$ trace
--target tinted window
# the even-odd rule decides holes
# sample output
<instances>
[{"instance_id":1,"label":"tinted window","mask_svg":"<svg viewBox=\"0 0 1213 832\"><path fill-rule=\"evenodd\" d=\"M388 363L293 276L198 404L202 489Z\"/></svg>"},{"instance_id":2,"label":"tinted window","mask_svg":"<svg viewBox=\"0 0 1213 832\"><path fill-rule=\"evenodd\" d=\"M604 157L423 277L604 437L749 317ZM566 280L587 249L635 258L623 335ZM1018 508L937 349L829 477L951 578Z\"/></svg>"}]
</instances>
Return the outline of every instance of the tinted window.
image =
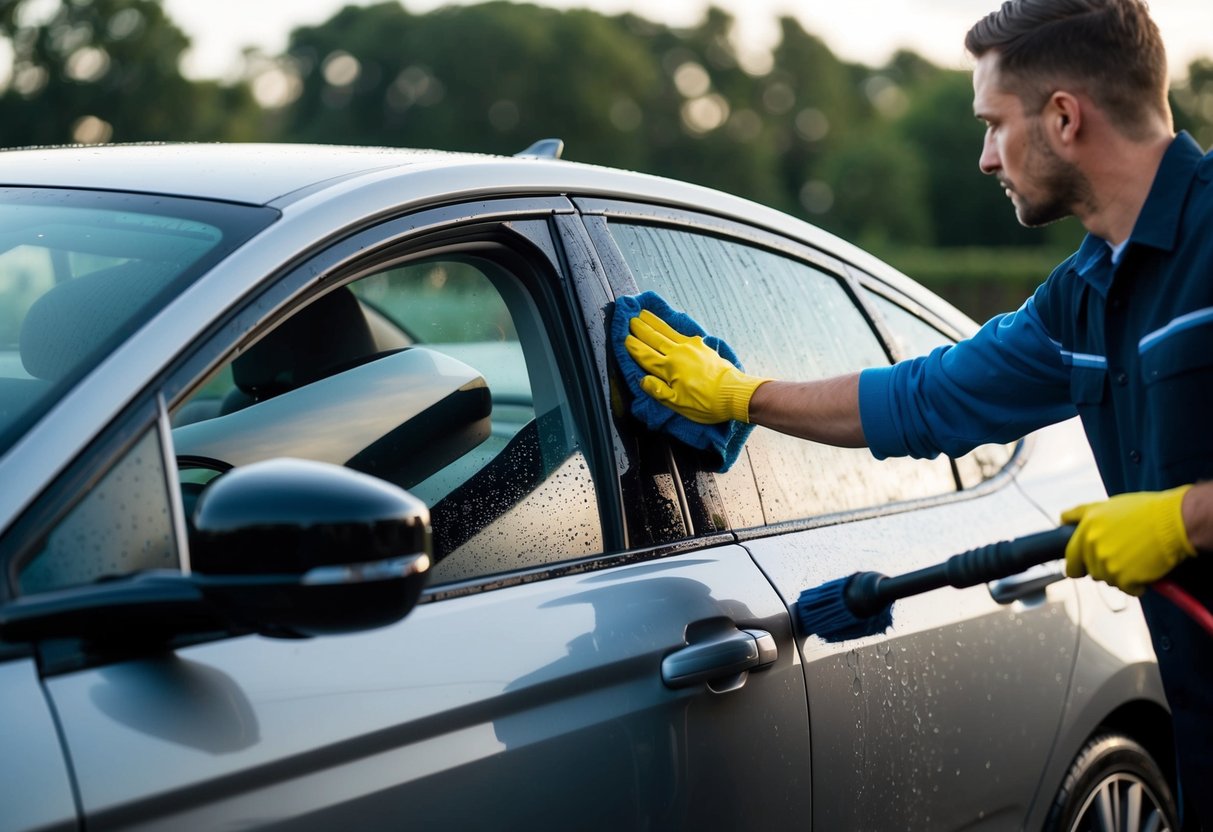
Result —
<instances>
[{"instance_id":1,"label":"tinted window","mask_svg":"<svg viewBox=\"0 0 1213 832\"><path fill-rule=\"evenodd\" d=\"M900 356L908 358L927 354L938 346L953 343L952 339L903 307L878 294L868 291L867 296L878 309L898 347ZM1014 443L1005 445L991 444L980 446L968 454L955 460L962 485L967 488L993 476L1005 466L1013 454Z\"/></svg>"},{"instance_id":2,"label":"tinted window","mask_svg":"<svg viewBox=\"0 0 1213 832\"><path fill-rule=\"evenodd\" d=\"M295 456L343 464L399 484L430 506L437 562L432 582L461 579L595 554L603 547L596 492L552 346L534 300L516 275L488 259L445 257L384 270L330 292L299 311L237 357L174 416L176 453L212 471L275 456Z\"/></svg>"},{"instance_id":3,"label":"tinted window","mask_svg":"<svg viewBox=\"0 0 1213 832\"><path fill-rule=\"evenodd\" d=\"M749 373L788 380L822 378L889 363L880 342L838 278L804 262L720 238L683 231L635 225L612 224L612 232L641 290L656 290L674 306L688 312L710 332L723 337L735 349ZM818 444L760 429L747 441L767 523L885 503L954 490L955 483L947 461L875 460L866 449L841 449ZM748 470L740 469L720 477L722 490L739 492L751 487Z\"/></svg>"},{"instance_id":4,"label":"tinted window","mask_svg":"<svg viewBox=\"0 0 1213 832\"><path fill-rule=\"evenodd\" d=\"M149 569L175 569L179 565L165 468L158 431L151 430L102 478L48 535L43 546L16 569L20 593L40 592Z\"/></svg>"},{"instance_id":5,"label":"tinted window","mask_svg":"<svg viewBox=\"0 0 1213 832\"><path fill-rule=\"evenodd\" d=\"M0 189L0 453L8 447L78 380L195 277L278 215L266 209L160 197L52 190Z\"/></svg>"}]
</instances>

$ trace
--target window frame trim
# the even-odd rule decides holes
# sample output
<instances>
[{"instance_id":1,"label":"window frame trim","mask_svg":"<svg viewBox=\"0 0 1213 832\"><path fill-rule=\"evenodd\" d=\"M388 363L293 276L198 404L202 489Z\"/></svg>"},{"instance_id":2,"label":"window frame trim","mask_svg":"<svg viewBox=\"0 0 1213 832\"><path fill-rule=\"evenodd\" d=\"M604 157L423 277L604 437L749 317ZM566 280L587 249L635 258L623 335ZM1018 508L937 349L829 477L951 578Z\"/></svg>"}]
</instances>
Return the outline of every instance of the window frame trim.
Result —
<instances>
[{"instance_id":1,"label":"window frame trim","mask_svg":"<svg viewBox=\"0 0 1213 832\"><path fill-rule=\"evenodd\" d=\"M838 279L874 332L891 363L899 360L896 342L878 310L865 296L865 290L872 291L899 305L935 326L942 323L945 336L964 338L963 320L953 323L900 290L861 267L810 244L730 218L659 205L616 199L574 197L572 201L584 218L599 217L605 220L601 228L590 222L585 223L594 245L617 245L608 228L611 221L641 224L715 236L738 243L754 246L803 262ZM1009 486L1026 463L1035 440L1027 436L1018 443L1010 460L994 477L965 489L954 461L949 458L955 489L951 492L749 527L728 530L739 543L752 539L892 515L975 499ZM607 279L614 295L638 293L639 288L625 262L620 273L607 272ZM745 455L737 461L753 470L754 463ZM686 478L676 471L679 482L686 483ZM712 472L698 472L714 479ZM683 487L689 496L695 490Z\"/></svg>"},{"instance_id":2,"label":"window frame trim","mask_svg":"<svg viewBox=\"0 0 1213 832\"><path fill-rule=\"evenodd\" d=\"M212 326L187 357L175 363L165 374L162 392L170 408L181 405L209 376L234 357L236 346L259 321L275 325L321 294L391 265L431 256L442 249L454 251L486 243L505 247L505 238L524 241L535 247L558 279L545 282L541 293L520 275L538 309L562 372L573 365L575 381L567 386L573 417L586 444L583 450L594 478L605 552L426 588L418 603L468 595L504 587L631 562L639 556L627 548L622 532L622 507L612 455L592 423L594 411L606 408L592 380L596 369L585 358L594 354L591 347L576 342L586 337L584 323L575 316L588 314L586 293L577 287L581 279L570 267L558 218L575 213L568 199L547 196L507 198L433 207L358 227L356 232L311 254L284 274L268 276ZM547 240L535 240L524 226L529 221L544 221ZM273 311L251 320L247 310L270 305ZM536 259L516 249L516 256ZM532 262L531 268L538 272L544 267Z\"/></svg>"}]
</instances>

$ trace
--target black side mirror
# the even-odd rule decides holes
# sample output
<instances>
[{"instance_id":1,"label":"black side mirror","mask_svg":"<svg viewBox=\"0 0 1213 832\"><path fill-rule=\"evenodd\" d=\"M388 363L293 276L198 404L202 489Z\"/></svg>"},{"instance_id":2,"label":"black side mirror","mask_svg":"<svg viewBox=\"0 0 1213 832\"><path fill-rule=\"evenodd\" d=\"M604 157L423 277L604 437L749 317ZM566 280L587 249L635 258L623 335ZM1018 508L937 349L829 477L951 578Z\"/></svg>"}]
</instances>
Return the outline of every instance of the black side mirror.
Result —
<instances>
[{"instance_id":1,"label":"black side mirror","mask_svg":"<svg viewBox=\"0 0 1213 832\"><path fill-rule=\"evenodd\" d=\"M429 512L424 504L397 486L338 465L297 459L275 459L235 469L217 478L204 490L195 510L190 556L190 571L206 592L232 618L268 635L312 635L350 631L385 625L401 618L414 606L422 590L431 562ZM260 577L261 581L231 581L238 576Z\"/></svg>"},{"instance_id":2,"label":"black side mirror","mask_svg":"<svg viewBox=\"0 0 1213 832\"><path fill-rule=\"evenodd\" d=\"M276 637L296 637L356 631L390 624L405 616L417 602L431 566L429 512L423 503L396 486L337 465L293 459L274 459L228 471L205 488L196 511L190 572L157 571L20 598L0 607L0 639L15 642L74 637L103 647L163 643L182 635L255 632Z\"/></svg>"}]
</instances>

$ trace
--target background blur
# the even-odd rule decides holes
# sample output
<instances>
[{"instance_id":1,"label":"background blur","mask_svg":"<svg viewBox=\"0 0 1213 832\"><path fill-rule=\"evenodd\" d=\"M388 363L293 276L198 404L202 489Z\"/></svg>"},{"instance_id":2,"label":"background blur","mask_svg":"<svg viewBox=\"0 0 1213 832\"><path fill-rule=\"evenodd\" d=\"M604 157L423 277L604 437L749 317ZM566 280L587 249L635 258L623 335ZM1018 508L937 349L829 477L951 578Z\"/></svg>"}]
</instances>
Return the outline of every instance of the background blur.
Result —
<instances>
[{"instance_id":1,"label":"background blur","mask_svg":"<svg viewBox=\"0 0 1213 832\"><path fill-rule=\"evenodd\" d=\"M843 59L794 16L773 19L765 48L756 52L729 11L713 7L685 26L635 15L497 1L412 12L397 2L342 7L318 23L291 28L280 50L249 46L230 67L208 79L186 65L190 38L162 0L0 0L0 146L147 141L287 141L423 147L511 154L541 137L558 136L566 141L565 158L639 170L720 188L798 215L867 248L936 290L979 320L1019 304L1082 237L1072 219L1037 231L1020 228L1002 191L976 168L983 128L972 116L970 74L904 49L875 65ZM1175 126L1191 131L1205 148L1213 142L1213 59L1185 56L1185 66L1172 67ZM237 14L265 15L258 0L248 0ZM190 0L188 16L223 6ZM240 29L229 5L232 30Z\"/></svg>"}]
</instances>

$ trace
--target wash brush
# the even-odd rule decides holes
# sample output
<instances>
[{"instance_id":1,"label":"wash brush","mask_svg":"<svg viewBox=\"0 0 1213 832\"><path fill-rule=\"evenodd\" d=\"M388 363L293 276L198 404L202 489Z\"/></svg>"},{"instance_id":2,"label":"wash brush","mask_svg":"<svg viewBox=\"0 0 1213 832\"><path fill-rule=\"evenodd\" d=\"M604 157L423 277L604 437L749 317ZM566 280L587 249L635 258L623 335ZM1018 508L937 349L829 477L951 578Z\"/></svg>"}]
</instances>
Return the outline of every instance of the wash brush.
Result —
<instances>
[{"instance_id":1,"label":"wash brush","mask_svg":"<svg viewBox=\"0 0 1213 832\"><path fill-rule=\"evenodd\" d=\"M815 634L830 642L847 640L884 632L892 623L892 605L894 601L946 586L963 588L1011 576L1037 565L1063 557L1066 545L1074 530L1074 526L1062 526L1054 529L982 546L951 557L945 562L892 578L877 572L860 572L802 592L797 602L797 615L805 634Z\"/></svg>"}]
</instances>

